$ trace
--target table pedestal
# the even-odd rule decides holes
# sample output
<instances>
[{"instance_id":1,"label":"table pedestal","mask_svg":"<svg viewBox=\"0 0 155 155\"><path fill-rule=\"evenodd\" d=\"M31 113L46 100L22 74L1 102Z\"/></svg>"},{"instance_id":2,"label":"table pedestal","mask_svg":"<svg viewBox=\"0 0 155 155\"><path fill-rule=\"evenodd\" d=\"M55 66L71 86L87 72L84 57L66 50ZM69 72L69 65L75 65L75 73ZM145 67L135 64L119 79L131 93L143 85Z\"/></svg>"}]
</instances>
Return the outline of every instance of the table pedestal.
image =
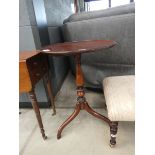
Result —
<instances>
[{"instance_id":1,"label":"table pedestal","mask_svg":"<svg viewBox=\"0 0 155 155\"><path fill-rule=\"evenodd\" d=\"M111 121L109 119L93 110L88 104L88 102L86 101L84 89L83 88L84 84L84 80L81 68L81 54L78 54L74 57L76 57L76 77L77 93L77 101L75 109L71 116L59 127L57 135L57 139L60 139L61 138L61 134L64 128L79 114L80 110L85 110L89 113L97 118L98 118L108 123L110 127L111 123Z\"/></svg>"}]
</instances>

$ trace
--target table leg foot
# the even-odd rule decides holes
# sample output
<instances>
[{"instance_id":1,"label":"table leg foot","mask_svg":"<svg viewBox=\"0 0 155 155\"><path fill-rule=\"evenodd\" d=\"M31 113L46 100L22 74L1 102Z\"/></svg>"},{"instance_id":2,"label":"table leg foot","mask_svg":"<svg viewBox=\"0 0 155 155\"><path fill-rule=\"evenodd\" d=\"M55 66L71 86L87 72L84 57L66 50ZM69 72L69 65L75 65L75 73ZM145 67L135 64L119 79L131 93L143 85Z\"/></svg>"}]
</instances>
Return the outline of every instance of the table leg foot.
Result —
<instances>
[{"instance_id":1,"label":"table leg foot","mask_svg":"<svg viewBox=\"0 0 155 155\"><path fill-rule=\"evenodd\" d=\"M57 139L60 139L61 138L61 134L63 130L75 117L79 114L80 110L81 109L79 104L76 104L76 107L74 111L70 117L59 127L57 135Z\"/></svg>"},{"instance_id":2,"label":"table leg foot","mask_svg":"<svg viewBox=\"0 0 155 155\"><path fill-rule=\"evenodd\" d=\"M47 138L46 134L43 138L45 141Z\"/></svg>"},{"instance_id":3,"label":"table leg foot","mask_svg":"<svg viewBox=\"0 0 155 155\"><path fill-rule=\"evenodd\" d=\"M42 121L39 108L35 93L33 90L29 92L29 96L34 110L36 115L37 120L39 125L42 136L44 140L47 139L47 135L46 137L45 133Z\"/></svg>"},{"instance_id":4,"label":"table leg foot","mask_svg":"<svg viewBox=\"0 0 155 155\"><path fill-rule=\"evenodd\" d=\"M58 141L61 137L61 133L58 133L57 136Z\"/></svg>"},{"instance_id":5,"label":"table leg foot","mask_svg":"<svg viewBox=\"0 0 155 155\"><path fill-rule=\"evenodd\" d=\"M113 145L111 143L108 145L112 148L114 148L116 145L117 144Z\"/></svg>"},{"instance_id":6,"label":"table leg foot","mask_svg":"<svg viewBox=\"0 0 155 155\"><path fill-rule=\"evenodd\" d=\"M56 110L54 110L52 114L52 116L56 115Z\"/></svg>"},{"instance_id":7,"label":"table leg foot","mask_svg":"<svg viewBox=\"0 0 155 155\"><path fill-rule=\"evenodd\" d=\"M44 128L40 128L41 133L42 135L42 137L45 141L47 139L47 135L46 137Z\"/></svg>"}]
</instances>

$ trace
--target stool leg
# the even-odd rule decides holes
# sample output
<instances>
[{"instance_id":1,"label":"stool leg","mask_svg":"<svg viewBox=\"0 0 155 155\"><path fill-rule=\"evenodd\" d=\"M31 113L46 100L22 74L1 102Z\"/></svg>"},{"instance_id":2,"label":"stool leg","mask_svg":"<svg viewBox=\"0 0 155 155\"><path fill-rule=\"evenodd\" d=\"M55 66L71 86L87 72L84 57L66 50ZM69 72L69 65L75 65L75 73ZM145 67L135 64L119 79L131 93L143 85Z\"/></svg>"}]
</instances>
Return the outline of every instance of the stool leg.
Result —
<instances>
[{"instance_id":1,"label":"stool leg","mask_svg":"<svg viewBox=\"0 0 155 155\"><path fill-rule=\"evenodd\" d=\"M35 93L33 90L29 92L29 96L31 101L31 103L35 112L37 120L38 120L39 128L40 126L41 133L44 140L47 139L47 135L46 137L45 133L42 121L39 108L36 97Z\"/></svg>"},{"instance_id":2,"label":"stool leg","mask_svg":"<svg viewBox=\"0 0 155 155\"><path fill-rule=\"evenodd\" d=\"M114 147L116 144L116 136L118 128L118 122L111 122L110 127L110 137L111 135L110 143L110 147Z\"/></svg>"}]
</instances>

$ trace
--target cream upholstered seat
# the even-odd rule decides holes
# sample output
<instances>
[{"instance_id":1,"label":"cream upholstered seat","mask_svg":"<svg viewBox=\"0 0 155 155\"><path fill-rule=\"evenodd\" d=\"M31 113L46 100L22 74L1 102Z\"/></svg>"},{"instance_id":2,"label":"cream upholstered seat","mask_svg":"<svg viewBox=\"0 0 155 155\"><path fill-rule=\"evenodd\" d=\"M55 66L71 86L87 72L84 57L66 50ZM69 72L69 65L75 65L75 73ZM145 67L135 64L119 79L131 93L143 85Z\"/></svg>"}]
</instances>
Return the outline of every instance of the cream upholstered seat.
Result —
<instances>
[{"instance_id":1,"label":"cream upholstered seat","mask_svg":"<svg viewBox=\"0 0 155 155\"><path fill-rule=\"evenodd\" d=\"M135 119L135 83L135 76L133 75L129 75L125 76L120 76L108 77L103 80L103 85L105 98L108 112L108 118L112 121L134 121Z\"/></svg>"}]
</instances>

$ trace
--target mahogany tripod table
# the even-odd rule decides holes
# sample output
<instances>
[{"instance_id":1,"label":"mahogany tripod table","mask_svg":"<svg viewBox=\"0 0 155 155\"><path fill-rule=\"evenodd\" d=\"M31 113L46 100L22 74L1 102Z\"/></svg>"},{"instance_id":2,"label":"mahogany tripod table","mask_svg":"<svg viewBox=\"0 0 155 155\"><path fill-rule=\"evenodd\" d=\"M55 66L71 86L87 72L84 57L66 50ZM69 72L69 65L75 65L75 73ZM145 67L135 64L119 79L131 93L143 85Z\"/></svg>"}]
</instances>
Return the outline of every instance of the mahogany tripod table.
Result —
<instances>
[{"instance_id":1,"label":"mahogany tripod table","mask_svg":"<svg viewBox=\"0 0 155 155\"><path fill-rule=\"evenodd\" d=\"M85 41L81 41L77 42L78 41L72 42L60 43L52 45L47 46L41 50L45 53L48 54L50 54L54 56L69 55L74 55L76 59L76 76L77 94L77 101L74 112L72 114L59 128L58 130L57 137L59 139L61 138L61 134L63 129L79 114L80 110L85 110L92 115L100 119L106 121L110 126L111 121L109 119L93 110L88 104L87 100L86 102L84 87L84 79L81 67L81 55L82 53L93 52L97 52L97 50L102 49L106 49L114 46L115 44L116 46L116 42L109 40L90 40Z\"/></svg>"}]
</instances>

